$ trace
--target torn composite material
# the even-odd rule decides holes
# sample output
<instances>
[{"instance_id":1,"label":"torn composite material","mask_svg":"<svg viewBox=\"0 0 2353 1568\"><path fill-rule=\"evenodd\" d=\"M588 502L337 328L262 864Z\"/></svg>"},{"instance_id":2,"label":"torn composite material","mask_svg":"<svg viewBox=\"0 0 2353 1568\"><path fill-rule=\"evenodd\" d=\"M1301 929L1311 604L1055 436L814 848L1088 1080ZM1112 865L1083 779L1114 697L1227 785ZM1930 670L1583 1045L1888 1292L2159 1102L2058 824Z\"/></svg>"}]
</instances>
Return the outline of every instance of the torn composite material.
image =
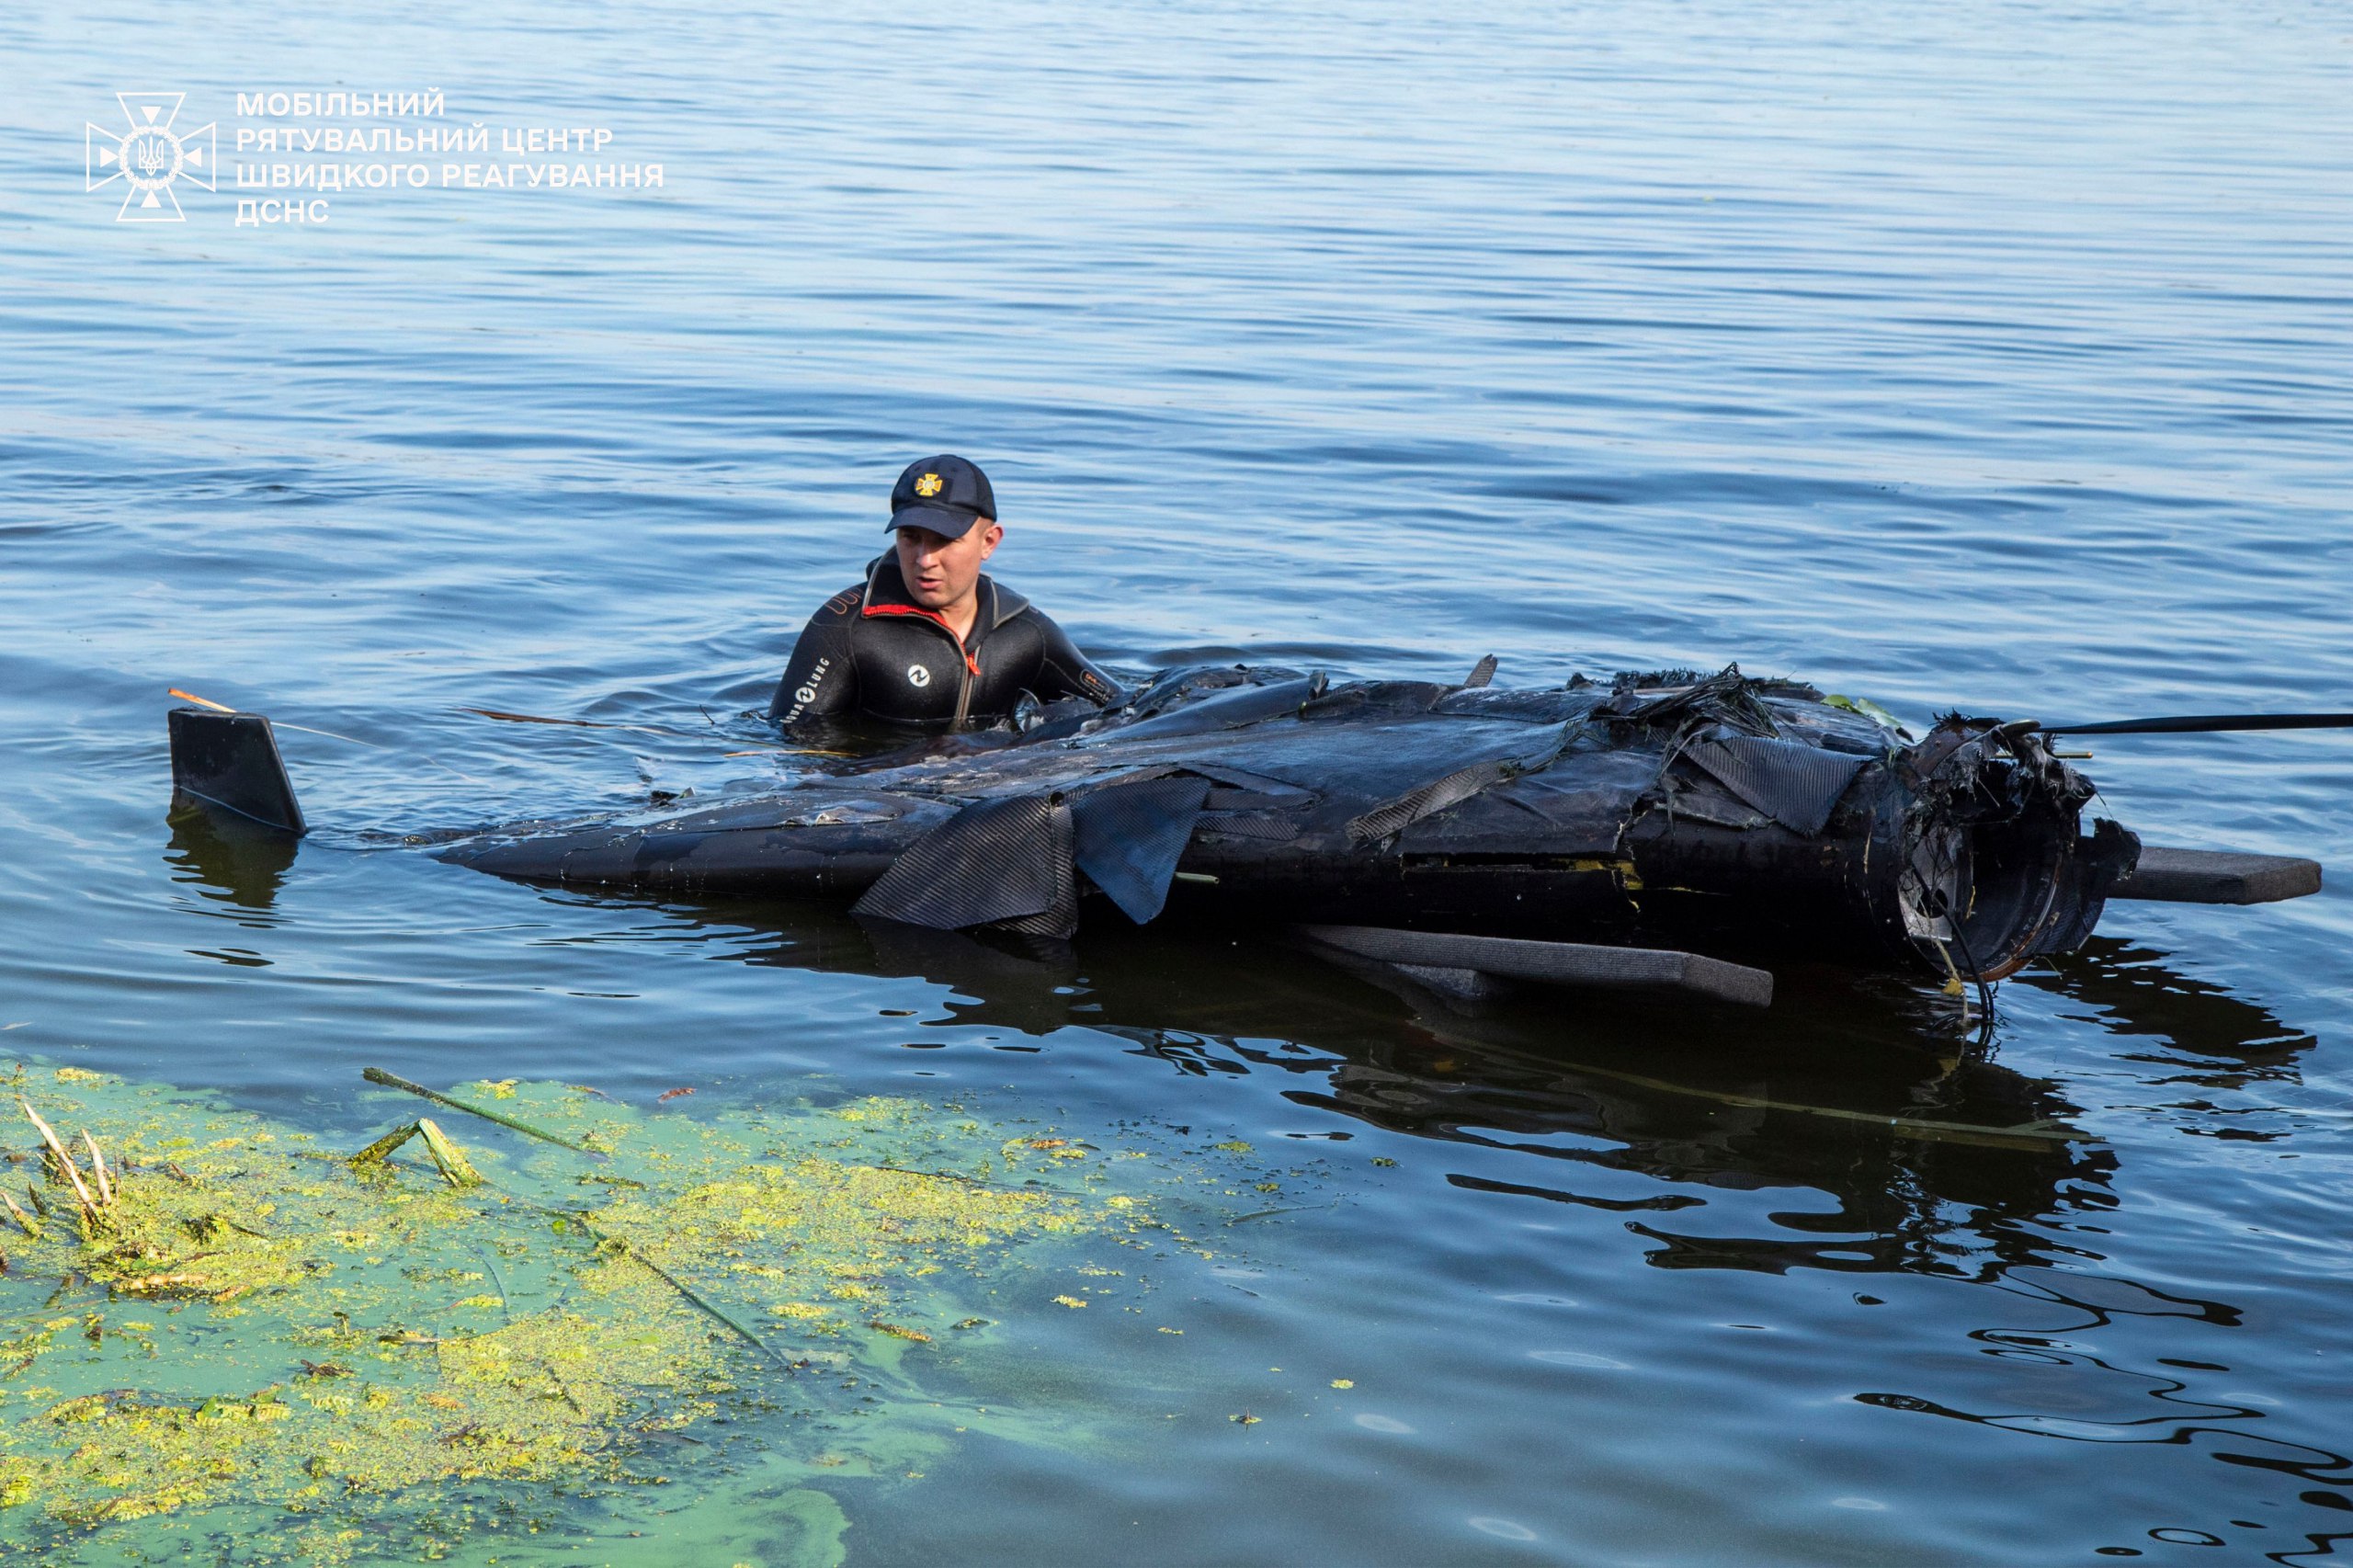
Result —
<instances>
[{"instance_id":1,"label":"torn composite material","mask_svg":"<svg viewBox=\"0 0 2353 1568\"><path fill-rule=\"evenodd\" d=\"M1995 976L2088 937L2109 887L2131 868L2137 842L2109 822L2085 835L2078 816L2093 790L2032 734L1954 716L1919 743L1797 684L1679 672L1543 690L1296 678L1290 671L1180 671L1154 681L1120 710L955 739L914 760L883 759L744 799L556 833L487 835L444 846L441 855L499 875L578 886L699 894L857 894L860 914L946 928L990 926L1059 937L1112 903L1139 921L1160 911L1238 923L1314 922L1814 958Z\"/></svg>"}]
</instances>

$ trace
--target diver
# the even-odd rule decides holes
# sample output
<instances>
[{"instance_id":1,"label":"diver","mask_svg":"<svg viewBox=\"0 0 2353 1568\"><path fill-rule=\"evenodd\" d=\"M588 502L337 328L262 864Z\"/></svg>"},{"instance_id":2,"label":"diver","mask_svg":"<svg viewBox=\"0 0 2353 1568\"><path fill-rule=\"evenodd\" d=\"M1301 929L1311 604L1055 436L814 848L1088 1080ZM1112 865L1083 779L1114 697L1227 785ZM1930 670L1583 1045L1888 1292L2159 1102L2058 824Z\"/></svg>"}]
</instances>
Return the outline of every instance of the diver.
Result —
<instances>
[{"instance_id":1,"label":"diver","mask_svg":"<svg viewBox=\"0 0 2353 1568\"><path fill-rule=\"evenodd\" d=\"M1024 692L1040 705L1075 698L1098 708L1120 699L1120 688L1083 656L1057 624L979 570L1004 538L990 483L976 464L946 453L910 463L892 488L890 528L896 545L870 564L865 582L833 597L810 619L794 649L767 715L791 726L813 720L859 717L896 724L955 730L1009 717Z\"/></svg>"}]
</instances>

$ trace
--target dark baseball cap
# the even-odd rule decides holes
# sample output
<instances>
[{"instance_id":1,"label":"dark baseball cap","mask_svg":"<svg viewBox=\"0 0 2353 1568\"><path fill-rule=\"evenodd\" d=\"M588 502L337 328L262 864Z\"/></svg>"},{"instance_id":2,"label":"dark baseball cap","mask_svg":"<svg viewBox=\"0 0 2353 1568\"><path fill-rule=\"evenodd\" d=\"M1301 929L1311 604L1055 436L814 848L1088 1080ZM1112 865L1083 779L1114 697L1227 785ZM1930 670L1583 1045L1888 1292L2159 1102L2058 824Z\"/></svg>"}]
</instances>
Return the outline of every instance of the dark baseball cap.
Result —
<instances>
[{"instance_id":1,"label":"dark baseball cap","mask_svg":"<svg viewBox=\"0 0 2353 1568\"><path fill-rule=\"evenodd\" d=\"M997 517L992 487L984 473L973 463L953 454L940 454L910 463L899 477L891 495L892 514L887 528L920 528L951 539L963 537L979 517Z\"/></svg>"}]
</instances>

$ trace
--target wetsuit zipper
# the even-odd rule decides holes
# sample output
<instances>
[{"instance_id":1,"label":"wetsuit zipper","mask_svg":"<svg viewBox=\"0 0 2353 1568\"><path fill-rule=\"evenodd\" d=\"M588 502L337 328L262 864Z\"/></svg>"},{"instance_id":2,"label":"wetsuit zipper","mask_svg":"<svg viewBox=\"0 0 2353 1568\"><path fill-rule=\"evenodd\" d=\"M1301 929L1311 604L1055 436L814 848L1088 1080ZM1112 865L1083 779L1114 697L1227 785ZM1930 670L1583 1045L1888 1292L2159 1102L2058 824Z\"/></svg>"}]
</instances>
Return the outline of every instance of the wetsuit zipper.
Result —
<instances>
[{"instance_id":1,"label":"wetsuit zipper","mask_svg":"<svg viewBox=\"0 0 2353 1568\"><path fill-rule=\"evenodd\" d=\"M968 649L965 637L956 633L942 619L938 624L952 637L960 657L960 690L956 711L949 733L960 733L968 720L973 687L979 674L976 656ZM977 632L983 625L982 616L984 612L993 618L996 608L994 585L985 588L985 602L975 601L973 629Z\"/></svg>"},{"instance_id":2,"label":"wetsuit zipper","mask_svg":"<svg viewBox=\"0 0 2353 1568\"><path fill-rule=\"evenodd\" d=\"M910 617L932 625L949 638L959 655L959 696L950 733L960 731L968 719L974 681L978 674L976 658L969 650L965 639L955 632L938 613L912 606L885 605L870 607L863 611L865 616L887 615ZM981 623L977 614L973 624L977 630Z\"/></svg>"}]
</instances>

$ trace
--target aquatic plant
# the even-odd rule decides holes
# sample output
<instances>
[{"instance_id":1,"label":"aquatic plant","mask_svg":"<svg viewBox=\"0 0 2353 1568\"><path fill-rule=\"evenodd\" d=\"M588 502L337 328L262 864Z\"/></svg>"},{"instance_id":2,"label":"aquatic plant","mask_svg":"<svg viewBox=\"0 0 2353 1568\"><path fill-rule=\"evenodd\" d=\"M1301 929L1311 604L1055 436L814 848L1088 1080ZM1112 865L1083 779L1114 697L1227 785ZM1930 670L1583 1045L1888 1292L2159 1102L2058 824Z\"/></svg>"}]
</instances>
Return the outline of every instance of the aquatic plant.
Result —
<instances>
[{"instance_id":1,"label":"aquatic plant","mask_svg":"<svg viewBox=\"0 0 2353 1568\"><path fill-rule=\"evenodd\" d=\"M216 1507L270 1509L285 1555L329 1559L354 1548L354 1523L397 1516L430 1535L454 1517L484 1517L500 1485L525 1483L529 1499L663 1483L682 1456L797 1435L811 1471L906 1464L904 1452L869 1456L838 1408L844 1389L906 1392L910 1357L990 1324L972 1311L987 1282L1029 1268L1041 1302L1083 1288L1043 1276L1076 1261L1040 1248L1052 1239L1165 1246L1172 1241L1141 1192L1117 1189L1112 1161L1064 1139L1012 1135L957 1108L872 1098L838 1106L642 1113L575 1086L486 1081L435 1096L547 1140L463 1144L452 1127L397 1113L391 1132L354 1151L244 1111L77 1069L18 1068L13 1085L41 1124L36 1151L0 1153L0 1180L26 1193L0 1289L0 1545ZM85 1133L78 1160L61 1128Z\"/></svg>"}]
</instances>

